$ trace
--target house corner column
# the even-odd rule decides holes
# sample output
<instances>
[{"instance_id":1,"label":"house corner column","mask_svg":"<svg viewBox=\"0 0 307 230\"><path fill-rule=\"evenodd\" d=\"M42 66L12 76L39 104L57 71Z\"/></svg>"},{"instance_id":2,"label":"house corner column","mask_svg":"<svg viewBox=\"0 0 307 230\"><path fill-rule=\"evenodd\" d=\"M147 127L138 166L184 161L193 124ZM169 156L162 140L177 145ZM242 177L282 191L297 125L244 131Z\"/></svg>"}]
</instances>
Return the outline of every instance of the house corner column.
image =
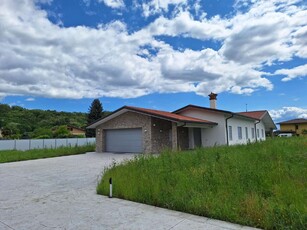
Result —
<instances>
[{"instance_id":1,"label":"house corner column","mask_svg":"<svg viewBox=\"0 0 307 230\"><path fill-rule=\"evenodd\" d=\"M105 136L104 130L100 127L98 128L96 128L96 152L100 153L105 151L105 145L104 140L105 142L104 134Z\"/></svg>"},{"instance_id":2,"label":"house corner column","mask_svg":"<svg viewBox=\"0 0 307 230\"><path fill-rule=\"evenodd\" d=\"M172 123L172 149L173 151L177 151L178 149L178 132L177 123L173 122Z\"/></svg>"}]
</instances>

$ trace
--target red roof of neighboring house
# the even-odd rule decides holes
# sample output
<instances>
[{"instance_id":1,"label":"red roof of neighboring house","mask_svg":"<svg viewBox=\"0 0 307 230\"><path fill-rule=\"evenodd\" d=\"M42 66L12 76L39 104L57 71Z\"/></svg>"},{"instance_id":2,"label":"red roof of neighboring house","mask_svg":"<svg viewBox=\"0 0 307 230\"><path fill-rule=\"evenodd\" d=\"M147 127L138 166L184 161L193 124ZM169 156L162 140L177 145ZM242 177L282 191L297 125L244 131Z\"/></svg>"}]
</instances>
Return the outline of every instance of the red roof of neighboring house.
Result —
<instances>
[{"instance_id":1,"label":"red roof of neighboring house","mask_svg":"<svg viewBox=\"0 0 307 230\"><path fill-rule=\"evenodd\" d=\"M261 111L257 111L243 112L238 112L238 114L246 116L257 119L261 120L263 117L267 112L266 110L259 110Z\"/></svg>"},{"instance_id":2,"label":"red roof of neighboring house","mask_svg":"<svg viewBox=\"0 0 307 230\"><path fill-rule=\"evenodd\" d=\"M301 118L297 119L294 119L278 123L279 124L298 124L307 123L307 119Z\"/></svg>"},{"instance_id":3,"label":"red roof of neighboring house","mask_svg":"<svg viewBox=\"0 0 307 230\"><path fill-rule=\"evenodd\" d=\"M85 129L81 128L75 126L67 125L67 128L71 128L76 129L82 131L87 131Z\"/></svg>"},{"instance_id":4,"label":"red roof of neighboring house","mask_svg":"<svg viewBox=\"0 0 307 230\"><path fill-rule=\"evenodd\" d=\"M217 123L206 120L196 118L185 116L180 115L169 112L157 110L148 109L130 106L126 106L122 107L133 111L144 113L149 115L153 115L159 117L177 121L184 122L200 123L216 125Z\"/></svg>"}]
</instances>

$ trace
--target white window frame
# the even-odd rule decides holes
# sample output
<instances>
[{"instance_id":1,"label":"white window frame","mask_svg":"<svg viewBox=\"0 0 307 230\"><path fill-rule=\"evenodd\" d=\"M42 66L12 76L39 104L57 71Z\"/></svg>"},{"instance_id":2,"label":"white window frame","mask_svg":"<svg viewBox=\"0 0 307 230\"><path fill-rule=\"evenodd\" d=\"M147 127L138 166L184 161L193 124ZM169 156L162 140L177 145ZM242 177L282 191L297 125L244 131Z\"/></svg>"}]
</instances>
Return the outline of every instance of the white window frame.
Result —
<instances>
[{"instance_id":1,"label":"white window frame","mask_svg":"<svg viewBox=\"0 0 307 230\"><path fill-rule=\"evenodd\" d=\"M262 138L264 138L264 130L262 128L261 131Z\"/></svg>"},{"instance_id":2,"label":"white window frame","mask_svg":"<svg viewBox=\"0 0 307 230\"><path fill-rule=\"evenodd\" d=\"M245 127L245 131L246 139L249 139L248 131L248 127Z\"/></svg>"},{"instance_id":3,"label":"white window frame","mask_svg":"<svg viewBox=\"0 0 307 230\"><path fill-rule=\"evenodd\" d=\"M257 131L257 137L260 138L260 132L258 128Z\"/></svg>"}]
</instances>

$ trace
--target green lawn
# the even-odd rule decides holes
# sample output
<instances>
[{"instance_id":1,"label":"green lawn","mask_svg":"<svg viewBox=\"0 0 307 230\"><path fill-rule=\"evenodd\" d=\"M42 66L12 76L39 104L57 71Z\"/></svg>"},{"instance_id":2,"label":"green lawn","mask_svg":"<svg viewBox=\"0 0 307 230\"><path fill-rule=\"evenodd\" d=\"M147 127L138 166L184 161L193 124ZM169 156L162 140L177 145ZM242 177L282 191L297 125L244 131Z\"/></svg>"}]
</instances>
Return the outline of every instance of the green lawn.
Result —
<instances>
[{"instance_id":1,"label":"green lawn","mask_svg":"<svg viewBox=\"0 0 307 230\"><path fill-rule=\"evenodd\" d=\"M307 229L307 138L275 138L264 142L246 145L227 147L215 147L175 153L165 152L158 157L148 156L141 156L122 165L114 165L105 171L100 183L97 187L97 193L104 195L108 195L108 181L111 176L113 180L113 196L125 199L176 210L246 225L268 229Z\"/></svg>"},{"instance_id":2,"label":"green lawn","mask_svg":"<svg viewBox=\"0 0 307 230\"><path fill-rule=\"evenodd\" d=\"M44 158L48 158L55 157L72 155L81 154L88 152L96 151L95 150L95 146L93 145L85 145L87 146L71 147L63 147L55 149L37 149L25 151L10 150L4 151L0 151L0 163L5 163L10 162L21 161L37 159Z\"/></svg>"}]
</instances>

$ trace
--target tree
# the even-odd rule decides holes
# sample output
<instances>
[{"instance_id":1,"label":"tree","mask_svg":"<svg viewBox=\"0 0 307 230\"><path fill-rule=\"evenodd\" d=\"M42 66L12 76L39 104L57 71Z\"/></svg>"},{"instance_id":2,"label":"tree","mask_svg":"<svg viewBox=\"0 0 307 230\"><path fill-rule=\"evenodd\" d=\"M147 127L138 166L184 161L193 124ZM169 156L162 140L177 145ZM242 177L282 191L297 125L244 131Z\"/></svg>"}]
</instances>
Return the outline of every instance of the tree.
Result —
<instances>
[{"instance_id":1,"label":"tree","mask_svg":"<svg viewBox=\"0 0 307 230\"><path fill-rule=\"evenodd\" d=\"M51 129L40 127L36 129L35 129L32 134L32 138L38 139L42 139L41 138L43 135L45 139L50 138L52 138L53 134ZM67 128L66 129L67 131Z\"/></svg>"},{"instance_id":2,"label":"tree","mask_svg":"<svg viewBox=\"0 0 307 230\"><path fill-rule=\"evenodd\" d=\"M70 137L70 132L68 130L66 125L60 125L62 126L58 126L56 130L54 132L53 136L56 138L65 138Z\"/></svg>"},{"instance_id":3,"label":"tree","mask_svg":"<svg viewBox=\"0 0 307 230\"><path fill-rule=\"evenodd\" d=\"M103 114L103 108L101 103L99 99L94 99L89 108L89 112L87 118L87 123L88 125L96 121L101 118L102 118ZM86 132L86 136L89 137L95 137L95 130L91 129L87 129Z\"/></svg>"}]
</instances>

